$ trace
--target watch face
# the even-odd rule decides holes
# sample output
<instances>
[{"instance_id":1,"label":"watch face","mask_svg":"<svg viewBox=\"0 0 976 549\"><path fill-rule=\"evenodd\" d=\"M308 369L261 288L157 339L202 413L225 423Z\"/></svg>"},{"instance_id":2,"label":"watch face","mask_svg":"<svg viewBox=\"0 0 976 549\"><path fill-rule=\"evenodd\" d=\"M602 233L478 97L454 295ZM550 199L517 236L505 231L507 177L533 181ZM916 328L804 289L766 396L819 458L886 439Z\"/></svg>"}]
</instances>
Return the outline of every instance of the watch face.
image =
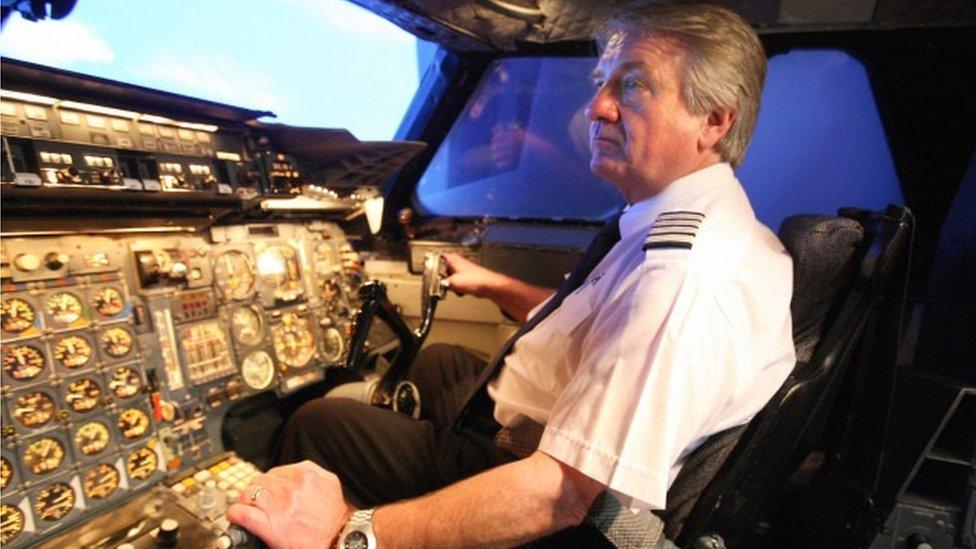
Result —
<instances>
[{"instance_id":1,"label":"watch face","mask_svg":"<svg viewBox=\"0 0 976 549\"><path fill-rule=\"evenodd\" d=\"M342 549L369 549L368 538L366 534L360 531L352 531L346 535L343 541Z\"/></svg>"}]
</instances>

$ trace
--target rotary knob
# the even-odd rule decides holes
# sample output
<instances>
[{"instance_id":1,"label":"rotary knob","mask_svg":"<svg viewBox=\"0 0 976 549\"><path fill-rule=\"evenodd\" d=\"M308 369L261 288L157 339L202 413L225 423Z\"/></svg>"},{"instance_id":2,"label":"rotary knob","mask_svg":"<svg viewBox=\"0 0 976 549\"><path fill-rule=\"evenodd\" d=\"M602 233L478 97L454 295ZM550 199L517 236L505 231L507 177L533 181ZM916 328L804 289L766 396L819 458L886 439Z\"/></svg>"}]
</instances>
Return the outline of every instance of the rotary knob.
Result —
<instances>
[{"instance_id":1,"label":"rotary knob","mask_svg":"<svg viewBox=\"0 0 976 549\"><path fill-rule=\"evenodd\" d=\"M40 265L40 258L36 255L32 253L25 253L17 256L14 261L14 264L17 269L24 272L30 272L36 270Z\"/></svg>"},{"instance_id":2,"label":"rotary knob","mask_svg":"<svg viewBox=\"0 0 976 549\"><path fill-rule=\"evenodd\" d=\"M49 270L60 270L67 264L70 258L67 253L59 252L50 252L45 257L45 264Z\"/></svg>"}]
</instances>

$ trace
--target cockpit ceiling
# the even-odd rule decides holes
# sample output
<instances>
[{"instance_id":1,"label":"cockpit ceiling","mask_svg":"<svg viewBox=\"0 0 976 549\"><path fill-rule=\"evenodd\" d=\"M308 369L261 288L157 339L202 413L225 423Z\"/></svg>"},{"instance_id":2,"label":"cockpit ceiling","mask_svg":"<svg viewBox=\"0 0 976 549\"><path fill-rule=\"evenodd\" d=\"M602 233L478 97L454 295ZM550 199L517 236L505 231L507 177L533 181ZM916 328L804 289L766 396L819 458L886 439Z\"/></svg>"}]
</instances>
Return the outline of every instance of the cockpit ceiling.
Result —
<instances>
[{"instance_id":1,"label":"cockpit ceiling","mask_svg":"<svg viewBox=\"0 0 976 549\"><path fill-rule=\"evenodd\" d=\"M380 15L419 37L459 51L537 49L547 44L588 41L594 20L624 1L552 0L349 0ZM752 23L760 32L771 33L807 32L817 30L877 30L919 27L976 25L976 4L968 0L726 0L718 2L734 9Z\"/></svg>"}]
</instances>

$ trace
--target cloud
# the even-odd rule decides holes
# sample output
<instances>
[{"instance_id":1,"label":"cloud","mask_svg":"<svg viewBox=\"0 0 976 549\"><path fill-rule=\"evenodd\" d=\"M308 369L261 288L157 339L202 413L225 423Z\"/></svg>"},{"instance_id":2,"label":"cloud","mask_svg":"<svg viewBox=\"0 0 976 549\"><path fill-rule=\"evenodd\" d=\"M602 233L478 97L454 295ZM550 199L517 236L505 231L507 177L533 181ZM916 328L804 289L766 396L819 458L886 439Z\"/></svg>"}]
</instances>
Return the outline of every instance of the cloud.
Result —
<instances>
[{"instance_id":1,"label":"cloud","mask_svg":"<svg viewBox=\"0 0 976 549\"><path fill-rule=\"evenodd\" d=\"M35 22L26 21L20 17L10 17L0 37L0 54L41 64L63 67L76 62L109 63L115 59L115 55L106 41L90 28L76 21L60 20L46 20Z\"/></svg>"},{"instance_id":2,"label":"cloud","mask_svg":"<svg viewBox=\"0 0 976 549\"><path fill-rule=\"evenodd\" d=\"M148 80L147 84L174 92L244 107L280 112L286 108L286 101L274 89L273 79L268 74L256 69L243 67L225 55L198 53L191 59L184 59L169 55L158 55L144 65L135 69L135 73Z\"/></svg>"},{"instance_id":3,"label":"cloud","mask_svg":"<svg viewBox=\"0 0 976 549\"><path fill-rule=\"evenodd\" d=\"M351 34L365 35L398 44L414 45L414 36L383 18L346 0L284 0L284 3L306 11L308 15L320 21L331 29L340 29Z\"/></svg>"}]
</instances>

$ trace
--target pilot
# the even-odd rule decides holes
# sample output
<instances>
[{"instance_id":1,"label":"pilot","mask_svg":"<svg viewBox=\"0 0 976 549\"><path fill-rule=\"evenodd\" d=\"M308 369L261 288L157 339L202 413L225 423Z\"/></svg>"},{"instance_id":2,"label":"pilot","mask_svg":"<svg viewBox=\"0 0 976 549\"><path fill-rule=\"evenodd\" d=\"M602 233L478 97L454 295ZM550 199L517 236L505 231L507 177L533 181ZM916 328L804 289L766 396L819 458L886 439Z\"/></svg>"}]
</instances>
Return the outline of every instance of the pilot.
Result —
<instances>
[{"instance_id":1,"label":"pilot","mask_svg":"<svg viewBox=\"0 0 976 549\"><path fill-rule=\"evenodd\" d=\"M690 452L712 434L749 421L783 383L794 363L789 306L792 288L792 263L776 236L758 222L732 169L741 163L756 122L765 69L765 54L755 32L738 15L722 7L681 3L626 8L610 17L598 35L602 53L592 74L595 90L588 106L592 171L616 186L629 204L620 217L609 221L556 295L450 256L452 290L490 298L525 325L489 366L459 348L433 347L419 357L411 375L421 386L428 414L422 421L350 401L319 398L300 409L286 426L281 460L313 460L277 467L257 477L228 512L228 517L274 546L325 547L341 539L343 547L515 545L581 524L598 495L606 491L632 510L665 508L668 488Z\"/></svg>"}]
</instances>

